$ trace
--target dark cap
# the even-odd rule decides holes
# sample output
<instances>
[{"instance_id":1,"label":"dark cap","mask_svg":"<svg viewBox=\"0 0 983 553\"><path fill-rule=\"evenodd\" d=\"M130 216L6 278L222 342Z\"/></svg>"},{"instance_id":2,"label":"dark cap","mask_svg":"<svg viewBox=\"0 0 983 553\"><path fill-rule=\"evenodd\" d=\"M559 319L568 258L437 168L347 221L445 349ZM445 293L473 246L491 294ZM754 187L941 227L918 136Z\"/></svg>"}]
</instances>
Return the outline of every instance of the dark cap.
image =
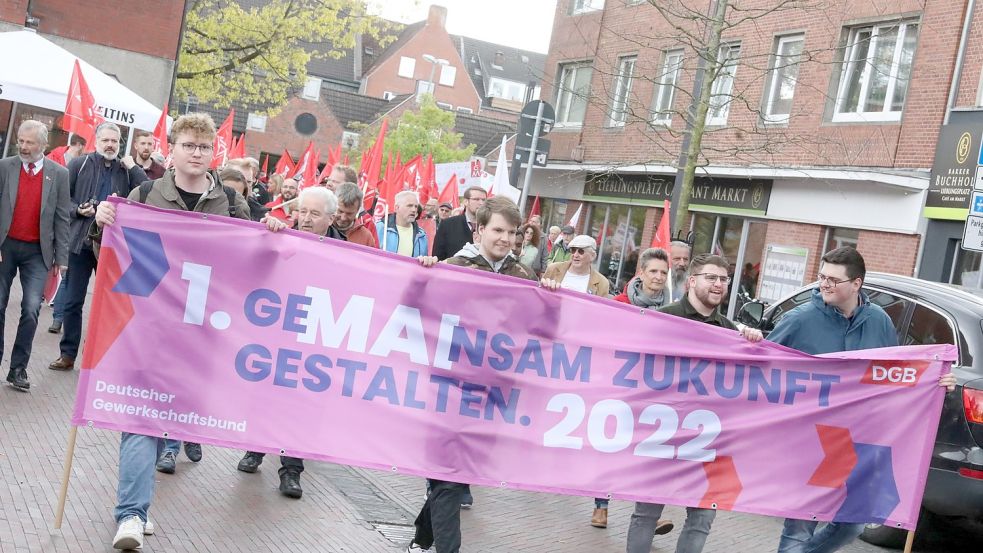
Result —
<instances>
[{"instance_id":1,"label":"dark cap","mask_svg":"<svg viewBox=\"0 0 983 553\"><path fill-rule=\"evenodd\" d=\"M445 202L446 203L441 203L438 208L442 208L453 209L453 208L452 204Z\"/></svg>"},{"instance_id":2,"label":"dark cap","mask_svg":"<svg viewBox=\"0 0 983 553\"><path fill-rule=\"evenodd\" d=\"M561 228L561 233L564 234L573 234L576 232L575 231L574 227L570 225L566 225Z\"/></svg>"}]
</instances>

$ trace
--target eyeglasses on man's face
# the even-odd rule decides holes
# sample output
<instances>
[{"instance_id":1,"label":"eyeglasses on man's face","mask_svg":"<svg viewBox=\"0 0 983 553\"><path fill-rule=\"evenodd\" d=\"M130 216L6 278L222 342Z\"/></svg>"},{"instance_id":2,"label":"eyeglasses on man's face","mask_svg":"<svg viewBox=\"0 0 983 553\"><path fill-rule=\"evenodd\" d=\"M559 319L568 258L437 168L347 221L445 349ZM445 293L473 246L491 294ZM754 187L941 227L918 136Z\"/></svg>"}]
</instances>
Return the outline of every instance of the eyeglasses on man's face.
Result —
<instances>
[{"instance_id":1,"label":"eyeglasses on man's face","mask_svg":"<svg viewBox=\"0 0 983 553\"><path fill-rule=\"evenodd\" d=\"M184 152L184 153L189 154L194 154L196 150L199 150L202 154L206 155L211 153L213 149L213 145L209 144L198 144L190 142L184 142L179 144Z\"/></svg>"},{"instance_id":2,"label":"eyeglasses on man's face","mask_svg":"<svg viewBox=\"0 0 983 553\"><path fill-rule=\"evenodd\" d=\"M838 279L819 273L817 276L820 286L826 286L835 287L841 284L855 280L856 279Z\"/></svg>"},{"instance_id":3,"label":"eyeglasses on man's face","mask_svg":"<svg viewBox=\"0 0 983 553\"><path fill-rule=\"evenodd\" d=\"M712 273L697 273L692 276L701 276L706 279L710 283L715 283L719 281L723 284L728 284L731 280L729 276L725 275L720 275Z\"/></svg>"}]
</instances>

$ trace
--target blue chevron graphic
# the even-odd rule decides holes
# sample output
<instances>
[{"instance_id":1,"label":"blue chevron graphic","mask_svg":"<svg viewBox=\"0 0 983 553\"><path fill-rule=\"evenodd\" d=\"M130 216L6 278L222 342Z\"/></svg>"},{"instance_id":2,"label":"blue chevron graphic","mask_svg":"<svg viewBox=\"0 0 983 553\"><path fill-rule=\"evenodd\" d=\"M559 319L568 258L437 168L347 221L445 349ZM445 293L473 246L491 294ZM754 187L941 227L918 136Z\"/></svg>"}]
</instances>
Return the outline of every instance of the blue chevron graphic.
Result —
<instances>
[{"instance_id":1,"label":"blue chevron graphic","mask_svg":"<svg viewBox=\"0 0 983 553\"><path fill-rule=\"evenodd\" d=\"M854 447L857 455L857 464L846 480L847 496L834 518L834 522L869 523L883 523L891 514L900 502L900 498L893 471L892 451L890 447L870 444L855 443Z\"/></svg>"},{"instance_id":2,"label":"blue chevron graphic","mask_svg":"<svg viewBox=\"0 0 983 553\"><path fill-rule=\"evenodd\" d=\"M166 258L160 235L156 233L127 227L122 228L131 259L131 263L112 291L142 297L148 297L157 288L169 269L169 265Z\"/></svg>"}]
</instances>

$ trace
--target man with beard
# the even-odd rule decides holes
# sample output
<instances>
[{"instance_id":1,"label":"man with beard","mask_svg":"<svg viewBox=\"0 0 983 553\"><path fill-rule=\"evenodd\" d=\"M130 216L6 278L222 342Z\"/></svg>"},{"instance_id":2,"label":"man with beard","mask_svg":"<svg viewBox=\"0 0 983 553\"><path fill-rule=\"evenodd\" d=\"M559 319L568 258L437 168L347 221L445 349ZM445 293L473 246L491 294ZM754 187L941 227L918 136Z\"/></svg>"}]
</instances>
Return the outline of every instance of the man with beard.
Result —
<instances>
[{"instance_id":1,"label":"man with beard","mask_svg":"<svg viewBox=\"0 0 983 553\"><path fill-rule=\"evenodd\" d=\"M154 139L151 132L140 130L134 131L133 147L134 159L137 165L141 167L149 179L154 180L161 178L166 170L164 166L152 159L152 154L154 150Z\"/></svg>"},{"instance_id":2,"label":"man with beard","mask_svg":"<svg viewBox=\"0 0 983 553\"><path fill-rule=\"evenodd\" d=\"M676 240L671 242L670 247L670 255L672 271L672 281L671 286L672 296L671 300L675 301L683 297L686 293L687 269L690 263L691 254L692 248L687 242Z\"/></svg>"},{"instance_id":3,"label":"man with beard","mask_svg":"<svg viewBox=\"0 0 983 553\"><path fill-rule=\"evenodd\" d=\"M278 197L266 204L266 208L271 208L268 215L276 218L284 222L292 228L296 219L296 214L297 202L295 201L298 195L298 182L293 179L284 179L280 187L280 194Z\"/></svg>"},{"instance_id":4,"label":"man with beard","mask_svg":"<svg viewBox=\"0 0 983 553\"><path fill-rule=\"evenodd\" d=\"M707 254L702 254L693 259L689 267L687 294L676 301L659 309L661 312L739 332L750 342L762 341L762 332L745 326L740 332L734 323L720 314L719 307L727 292L729 280L728 272L729 264L723 257ZM627 538L627 553L650 553L658 522L665 505L638 502L632 515ZM703 549L716 513L714 509L687 507L687 517L676 546L676 553L700 553Z\"/></svg>"},{"instance_id":5,"label":"man with beard","mask_svg":"<svg viewBox=\"0 0 983 553\"><path fill-rule=\"evenodd\" d=\"M342 234L347 241L371 247L376 247L376 240L372 233L359 219L358 215L362 208L363 194L357 185L352 182L347 182L337 186L336 193L338 205L333 227Z\"/></svg>"},{"instance_id":6,"label":"man with beard","mask_svg":"<svg viewBox=\"0 0 983 553\"><path fill-rule=\"evenodd\" d=\"M120 150L120 129L115 123L105 122L97 126L95 134L96 151L71 161L68 167L71 198L69 242L69 270L65 290L63 321L63 336L60 343L60 356L48 366L53 370L73 370L80 343L82 330L82 313L90 278L96 267L96 258L91 245L86 239L99 204L112 194L125 197L148 178L143 169L129 156L117 161L117 155Z\"/></svg>"},{"instance_id":7,"label":"man with beard","mask_svg":"<svg viewBox=\"0 0 983 553\"><path fill-rule=\"evenodd\" d=\"M68 262L69 190L67 170L55 162L44 158L43 153L47 143L47 127L37 120L26 120L19 126L17 133L18 155L0 160L0 190L5 191L0 197L0 333L3 333L5 315L11 287L15 275L19 272L22 291L20 319L10 361L10 369L6 379L15 389L27 392L30 388L27 370L36 329L42 294L47 274L53 264L60 266L63 272ZM2 334L0 334L0 359L3 352Z\"/></svg>"}]
</instances>

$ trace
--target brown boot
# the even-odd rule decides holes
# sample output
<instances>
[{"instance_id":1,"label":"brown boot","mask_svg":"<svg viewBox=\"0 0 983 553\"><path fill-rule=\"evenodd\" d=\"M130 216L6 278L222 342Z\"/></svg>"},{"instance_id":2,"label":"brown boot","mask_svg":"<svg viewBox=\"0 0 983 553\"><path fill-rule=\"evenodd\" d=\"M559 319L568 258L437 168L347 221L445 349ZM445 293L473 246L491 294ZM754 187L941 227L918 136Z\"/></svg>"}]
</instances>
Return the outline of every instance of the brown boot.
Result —
<instances>
[{"instance_id":1,"label":"brown boot","mask_svg":"<svg viewBox=\"0 0 983 553\"><path fill-rule=\"evenodd\" d=\"M608 508L595 508L592 517L591 522L591 526L599 528L607 528L608 512Z\"/></svg>"},{"instance_id":2,"label":"brown boot","mask_svg":"<svg viewBox=\"0 0 983 553\"><path fill-rule=\"evenodd\" d=\"M672 531L674 527L673 521L666 519L658 519L656 527L655 535L663 535L668 533Z\"/></svg>"},{"instance_id":3,"label":"brown boot","mask_svg":"<svg viewBox=\"0 0 983 553\"><path fill-rule=\"evenodd\" d=\"M63 355L56 360L50 364L48 368L54 370L59 370L66 371L74 369L74 358Z\"/></svg>"}]
</instances>

